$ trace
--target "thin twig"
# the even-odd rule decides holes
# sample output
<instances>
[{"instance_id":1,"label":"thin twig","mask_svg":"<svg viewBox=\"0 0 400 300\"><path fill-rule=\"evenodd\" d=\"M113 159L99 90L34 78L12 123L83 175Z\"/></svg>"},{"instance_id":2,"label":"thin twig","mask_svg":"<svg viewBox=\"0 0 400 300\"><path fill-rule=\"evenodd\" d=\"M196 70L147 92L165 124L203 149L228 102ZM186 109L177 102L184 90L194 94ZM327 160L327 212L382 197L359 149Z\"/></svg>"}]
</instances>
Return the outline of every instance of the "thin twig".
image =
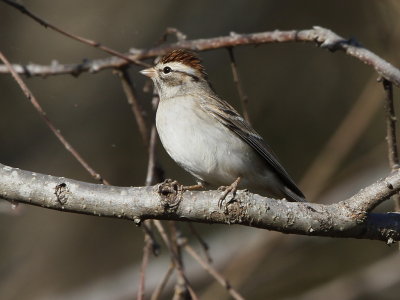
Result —
<instances>
[{"instance_id":1,"label":"thin twig","mask_svg":"<svg viewBox=\"0 0 400 300\"><path fill-rule=\"evenodd\" d=\"M136 122L142 139L143 144L147 147L149 146L149 132L146 117L147 117L146 113L137 98L135 89L130 77L128 71L126 67L121 67L123 68L116 69L115 72L121 80L122 86L128 102L131 108L132 112L135 117Z\"/></svg>"},{"instance_id":2,"label":"thin twig","mask_svg":"<svg viewBox=\"0 0 400 300\"><path fill-rule=\"evenodd\" d=\"M130 63L133 63L137 65L148 67L148 64L147 64L135 59L133 59L124 54L105 46L98 42L85 38L69 33L53 25L29 11L26 7L21 4L11 0L0 0L17 9L22 13L28 16L46 28L49 28L63 35L80 42L86 44L123 59Z\"/></svg>"},{"instance_id":3,"label":"thin twig","mask_svg":"<svg viewBox=\"0 0 400 300\"><path fill-rule=\"evenodd\" d=\"M139 285L137 295L137 300L142 300L144 299L145 291L145 275L149 260L149 258L151 250L151 239L149 235L145 234L142 263L140 269L140 274Z\"/></svg>"},{"instance_id":4,"label":"thin twig","mask_svg":"<svg viewBox=\"0 0 400 300\"><path fill-rule=\"evenodd\" d=\"M388 157L389 163L393 173L395 171L399 168L399 157L397 144L396 127L397 118L396 118L393 100L393 87L391 82L383 78L382 84L386 94L385 101L386 125L386 136L388 151ZM395 203L395 207L396 211L400 211L400 196L398 193L392 196Z\"/></svg>"},{"instance_id":5,"label":"thin twig","mask_svg":"<svg viewBox=\"0 0 400 300\"><path fill-rule=\"evenodd\" d=\"M239 300L244 300L243 296L240 295L230 284L211 264L200 257L197 253L190 245L186 244L185 244L184 248L188 254L192 256L199 264L217 280L229 293L234 299Z\"/></svg>"},{"instance_id":6,"label":"thin twig","mask_svg":"<svg viewBox=\"0 0 400 300\"><path fill-rule=\"evenodd\" d=\"M209 263L212 263L212 259L210 254L209 251L209 247L208 245L199 233L195 227L191 222L188 222L188 226L192 234L196 237L200 244L203 250L204 254L206 258Z\"/></svg>"},{"instance_id":7,"label":"thin twig","mask_svg":"<svg viewBox=\"0 0 400 300\"><path fill-rule=\"evenodd\" d=\"M183 300L190 299L190 295L189 290L187 286L185 277L181 275L184 271L184 265L182 255L182 249L180 240L182 239L182 234L178 228L176 222L172 221L168 223L170 231L170 239L171 245L178 261L179 266L183 272L177 272L177 280L175 284L173 300Z\"/></svg>"},{"instance_id":8,"label":"thin twig","mask_svg":"<svg viewBox=\"0 0 400 300\"><path fill-rule=\"evenodd\" d=\"M250 123L250 119L248 109L248 97L244 91L243 87L241 83L239 73L237 67L235 58L233 50L233 47L229 47L227 48L229 55L230 59L230 63L234 82L239 95L242 107L243 115L247 122Z\"/></svg>"},{"instance_id":9,"label":"thin twig","mask_svg":"<svg viewBox=\"0 0 400 300\"><path fill-rule=\"evenodd\" d=\"M156 172L157 163L156 152L156 144L157 138L154 124L152 125L151 136L148 135L148 128L144 113L140 106L135 94L136 94L126 69L120 71L120 77L122 81L125 93L129 102L132 104L132 111L138 124L140 133L141 133L143 142L148 147L149 159L147 167L146 181L145 182L146 186L153 185L160 176L159 172ZM152 223L152 220L147 220L143 222L145 231L145 234L142 264L143 268L140 269L139 291L142 290L143 292L138 294L138 298L143 297L145 288L145 273L150 250L153 249L153 254L160 249L157 243L157 248L154 248L155 242L153 233L150 227ZM153 244L152 248L149 247Z\"/></svg>"},{"instance_id":10,"label":"thin twig","mask_svg":"<svg viewBox=\"0 0 400 300\"><path fill-rule=\"evenodd\" d=\"M43 109L36 98L21 78L14 69L8 60L0 50L0 58L7 67L15 80L25 95L34 107L46 124L58 139L63 145L67 151L71 153L76 160L85 168L94 179L99 181L104 184L109 184L105 179L100 176L83 158L75 149L64 137L61 133L59 129L56 128Z\"/></svg>"},{"instance_id":11,"label":"thin twig","mask_svg":"<svg viewBox=\"0 0 400 300\"><path fill-rule=\"evenodd\" d=\"M149 153L146 181L146 185L152 185L156 183L156 182L160 182L164 180L164 171L162 167L161 167L156 155L157 135L156 127L153 123L151 130L150 138Z\"/></svg>"},{"instance_id":12,"label":"thin twig","mask_svg":"<svg viewBox=\"0 0 400 300\"><path fill-rule=\"evenodd\" d=\"M174 269L175 268L173 264L170 264L170 265L162 280L161 281L154 291L151 297L151 300L158 300L168 281L171 276Z\"/></svg>"},{"instance_id":13,"label":"thin twig","mask_svg":"<svg viewBox=\"0 0 400 300\"><path fill-rule=\"evenodd\" d=\"M160 246L156 239L152 230L152 220L145 220L141 225L146 234L150 237L151 246L153 254L153 255L158 256L160 253Z\"/></svg>"}]
</instances>

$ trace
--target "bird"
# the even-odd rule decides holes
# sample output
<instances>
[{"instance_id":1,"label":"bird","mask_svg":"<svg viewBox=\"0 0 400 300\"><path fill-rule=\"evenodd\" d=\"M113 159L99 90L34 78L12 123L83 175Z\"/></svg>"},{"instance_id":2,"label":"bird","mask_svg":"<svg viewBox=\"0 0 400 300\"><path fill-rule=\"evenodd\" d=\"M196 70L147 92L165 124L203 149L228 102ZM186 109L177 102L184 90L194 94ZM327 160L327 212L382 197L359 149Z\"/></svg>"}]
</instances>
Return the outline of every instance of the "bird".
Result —
<instances>
[{"instance_id":1,"label":"bird","mask_svg":"<svg viewBox=\"0 0 400 300\"><path fill-rule=\"evenodd\" d=\"M197 178L198 186L214 186L225 187L225 192L221 198L221 201L228 192L236 193L236 189L246 189L254 193L277 199L285 199L291 202L305 202L305 196L281 164L271 149L264 140L242 116L227 102L218 96L212 87L207 74L198 55L191 51L183 49L175 49L165 55L152 67L139 71L151 79L159 96L159 103L156 113L156 126L162 145L173 160L185 170Z\"/></svg>"}]
</instances>

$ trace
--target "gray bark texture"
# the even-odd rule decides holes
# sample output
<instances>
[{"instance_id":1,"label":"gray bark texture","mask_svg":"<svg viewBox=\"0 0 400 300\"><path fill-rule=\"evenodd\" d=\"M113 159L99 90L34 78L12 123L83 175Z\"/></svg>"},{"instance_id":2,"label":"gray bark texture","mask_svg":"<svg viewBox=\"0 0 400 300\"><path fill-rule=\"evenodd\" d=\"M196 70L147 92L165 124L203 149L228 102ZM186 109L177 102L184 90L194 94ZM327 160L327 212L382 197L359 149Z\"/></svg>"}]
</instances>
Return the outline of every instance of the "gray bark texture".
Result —
<instances>
[{"instance_id":1,"label":"gray bark texture","mask_svg":"<svg viewBox=\"0 0 400 300\"><path fill-rule=\"evenodd\" d=\"M172 182L168 182L148 187L119 187L81 182L75 180L30 172L0 164L0 198L15 203L24 203L56 210L99 216L129 219L138 224L147 219L187 221L215 224L237 224L277 231L281 232L315 236L346 237L364 239L381 240L390 243L400 240L400 213L371 213L372 209L400 190L400 171L395 172L389 176L365 188L350 198L331 205L312 203L295 203L263 197L246 191L238 191L234 199L228 198L222 209L218 205L221 191L181 191L180 186Z\"/></svg>"}]
</instances>

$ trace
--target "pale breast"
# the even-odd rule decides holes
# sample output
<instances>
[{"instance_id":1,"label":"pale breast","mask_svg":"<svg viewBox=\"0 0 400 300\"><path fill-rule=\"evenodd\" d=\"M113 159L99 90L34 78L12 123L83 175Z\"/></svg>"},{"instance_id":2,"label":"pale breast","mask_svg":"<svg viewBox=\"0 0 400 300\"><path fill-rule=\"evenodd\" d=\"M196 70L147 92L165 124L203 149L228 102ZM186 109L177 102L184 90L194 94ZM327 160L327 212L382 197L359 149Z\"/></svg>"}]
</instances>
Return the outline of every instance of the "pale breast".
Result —
<instances>
[{"instance_id":1,"label":"pale breast","mask_svg":"<svg viewBox=\"0 0 400 300\"><path fill-rule=\"evenodd\" d=\"M157 129L164 148L173 159L186 170L201 180L216 185L227 185L232 183L238 176L251 177L264 173L253 166L256 161L260 161L259 167L265 165L254 151L254 150L231 131L220 123L210 115L202 110L193 99L181 97L175 98L160 102L157 113L156 120Z\"/></svg>"}]
</instances>

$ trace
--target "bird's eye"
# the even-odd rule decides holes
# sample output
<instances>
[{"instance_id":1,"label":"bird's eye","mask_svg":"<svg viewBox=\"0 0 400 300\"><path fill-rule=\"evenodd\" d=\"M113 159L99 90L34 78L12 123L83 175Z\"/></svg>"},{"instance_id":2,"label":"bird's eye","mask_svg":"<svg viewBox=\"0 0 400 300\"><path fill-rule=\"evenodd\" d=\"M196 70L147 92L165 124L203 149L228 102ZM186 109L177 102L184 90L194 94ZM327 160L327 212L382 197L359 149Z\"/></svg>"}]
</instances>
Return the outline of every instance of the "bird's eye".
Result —
<instances>
[{"instance_id":1,"label":"bird's eye","mask_svg":"<svg viewBox=\"0 0 400 300\"><path fill-rule=\"evenodd\" d=\"M167 66L163 68L163 73L166 74L170 73L172 70L170 67Z\"/></svg>"}]
</instances>

